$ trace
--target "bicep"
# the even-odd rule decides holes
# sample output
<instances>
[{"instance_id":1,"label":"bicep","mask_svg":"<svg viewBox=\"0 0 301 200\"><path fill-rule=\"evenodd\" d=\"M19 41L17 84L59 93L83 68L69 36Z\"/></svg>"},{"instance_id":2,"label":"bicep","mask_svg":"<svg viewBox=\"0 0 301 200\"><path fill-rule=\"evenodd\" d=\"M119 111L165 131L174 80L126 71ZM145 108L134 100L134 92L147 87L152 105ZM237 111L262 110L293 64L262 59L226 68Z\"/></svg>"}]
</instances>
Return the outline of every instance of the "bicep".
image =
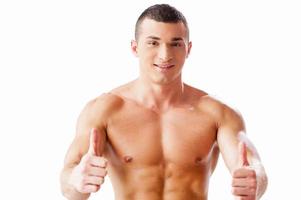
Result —
<instances>
[{"instance_id":1,"label":"bicep","mask_svg":"<svg viewBox=\"0 0 301 200\"><path fill-rule=\"evenodd\" d=\"M105 140L106 136L105 135L105 124L104 119L100 116L102 116L95 107L95 102L91 101L86 106L80 114L77 121L76 128L76 133L74 138L69 148L65 157L65 166L72 166L77 165L80 161L83 155L87 153L89 146L90 132L92 128L97 128L99 133L102 137L102 140Z\"/></svg>"},{"instance_id":2,"label":"bicep","mask_svg":"<svg viewBox=\"0 0 301 200\"><path fill-rule=\"evenodd\" d=\"M235 169L238 163L238 151L239 139L239 135L246 134L242 131L237 131L229 130L226 128L221 128L218 130L218 134L217 139L219 148L226 165L231 172Z\"/></svg>"},{"instance_id":3,"label":"bicep","mask_svg":"<svg viewBox=\"0 0 301 200\"><path fill-rule=\"evenodd\" d=\"M236 112L230 108L226 108L224 112L225 112L219 126L218 131L217 139L220 151L225 162L230 172L237 168L239 161L238 162L239 154L238 148L240 140L241 141L245 142L247 148L248 156L249 161L253 161L254 159L258 159L257 152L255 148L251 143L251 142L247 137L245 133L245 126L242 117Z\"/></svg>"}]
</instances>

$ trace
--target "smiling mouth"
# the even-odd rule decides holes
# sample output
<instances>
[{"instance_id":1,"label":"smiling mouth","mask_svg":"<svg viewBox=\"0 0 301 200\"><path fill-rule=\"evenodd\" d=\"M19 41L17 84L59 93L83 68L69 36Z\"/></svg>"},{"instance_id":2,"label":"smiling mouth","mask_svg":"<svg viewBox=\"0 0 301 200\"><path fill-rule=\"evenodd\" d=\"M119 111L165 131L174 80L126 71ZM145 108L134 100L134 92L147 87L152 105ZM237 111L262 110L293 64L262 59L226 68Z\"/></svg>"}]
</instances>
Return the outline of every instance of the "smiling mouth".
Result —
<instances>
[{"instance_id":1,"label":"smiling mouth","mask_svg":"<svg viewBox=\"0 0 301 200\"><path fill-rule=\"evenodd\" d=\"M176 66L171 64L163 65L159 65L155 64L153 65L161 69L168 69L173 67Z\"/></svg>"}]
</instances>

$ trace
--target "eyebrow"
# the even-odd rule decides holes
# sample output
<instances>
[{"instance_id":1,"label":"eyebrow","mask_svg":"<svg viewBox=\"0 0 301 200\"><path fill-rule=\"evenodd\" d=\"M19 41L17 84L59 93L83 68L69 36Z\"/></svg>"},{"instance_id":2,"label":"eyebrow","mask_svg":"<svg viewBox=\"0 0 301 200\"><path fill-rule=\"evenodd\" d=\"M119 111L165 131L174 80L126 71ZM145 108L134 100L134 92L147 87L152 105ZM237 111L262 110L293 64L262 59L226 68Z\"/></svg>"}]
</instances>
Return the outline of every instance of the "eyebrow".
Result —
<instances>
[{"instance_id":1,"label":"eyebrow","mask_svg":"<svg viewBox=\"0 0 301 200\"><path fill-rule=\"evenodd\" d=\"M183 38L179 37L174 37L174 39L173 37L171 41L183 41ZM162 40L158 37L154 36L148 36L147 39L160 40Z\"/></svg>"}]
</instances>

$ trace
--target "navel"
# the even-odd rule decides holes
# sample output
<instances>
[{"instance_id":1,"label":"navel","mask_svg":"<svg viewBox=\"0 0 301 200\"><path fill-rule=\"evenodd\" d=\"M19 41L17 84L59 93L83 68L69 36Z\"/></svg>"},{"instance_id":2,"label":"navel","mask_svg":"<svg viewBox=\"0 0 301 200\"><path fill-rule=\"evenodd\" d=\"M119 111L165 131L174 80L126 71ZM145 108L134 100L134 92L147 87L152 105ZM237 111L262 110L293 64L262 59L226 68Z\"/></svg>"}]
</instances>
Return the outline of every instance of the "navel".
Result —
<instances>
[{"instance_id":1,"label":"navel","mask_svg":"<svg viewBox=\"0 0 301 200\"><path fill-rule=\"evenodd\" d=\"M128 163L132 162L133 158L130 156L124 156L123 159L125 163Z\"/></svg>"}]
</instances>

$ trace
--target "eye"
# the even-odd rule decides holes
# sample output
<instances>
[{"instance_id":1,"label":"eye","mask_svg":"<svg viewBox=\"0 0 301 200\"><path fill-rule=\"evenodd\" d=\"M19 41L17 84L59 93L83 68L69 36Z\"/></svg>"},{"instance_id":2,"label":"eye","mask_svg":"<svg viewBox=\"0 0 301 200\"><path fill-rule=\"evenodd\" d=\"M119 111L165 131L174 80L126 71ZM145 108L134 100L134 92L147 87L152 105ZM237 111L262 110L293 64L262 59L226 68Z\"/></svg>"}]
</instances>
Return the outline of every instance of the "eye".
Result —
<instances>
[{"instance_id":1,"label":"eye","mask_svg":"<svg viewBox=\"0 0 301 200\"><path fill-rule=\"evenodd\" d=\"M158 44L158 42L156 41L149 41L148 44L150 46L157 46Z\"/></svg>"},{"instance_id":2,"label":"eye","mask_svg":"<svg viewBox=\"0 0 301 200\"><path fill-rule=\"evenodd\" d=\"M183 45L181 43L177 42L176 43L172 43L171 46L176 47L181 47Z\"/></svg>"}]
</instances>

